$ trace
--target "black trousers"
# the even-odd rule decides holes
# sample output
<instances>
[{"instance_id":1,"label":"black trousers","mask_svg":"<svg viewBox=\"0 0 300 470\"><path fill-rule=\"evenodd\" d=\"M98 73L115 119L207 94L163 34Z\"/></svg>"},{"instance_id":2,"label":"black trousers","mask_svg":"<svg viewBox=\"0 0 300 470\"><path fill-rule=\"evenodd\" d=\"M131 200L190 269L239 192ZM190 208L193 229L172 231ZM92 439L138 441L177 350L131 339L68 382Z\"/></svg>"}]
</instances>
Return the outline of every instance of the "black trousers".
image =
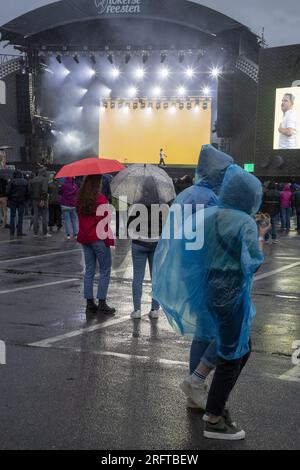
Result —
<instances>
[{"instance_id":1,"label":"black trousers","mask_svg":"<svg viewBox=\"0 0 300 470\"><path fill-rule=\"evenodd\" d=\"M62 226L62 213L61 206L58 204L49 204L49 227L53 227L56 226L59 228L63 227Z\"/></svg>"},{"instance_id":2,"label":"black trousers","mask_svg":"<svg viewBox=\"0 0 300 470\"><path fill-rule=\"evenodd\" d=\"M246 355L239 359L233 360L226 360L223 358L218 356L216 369L209 393L206 408L206 413L216 416L222 416L225 406L234 387L251 354L251 342L249 342L250 351Z\"/></svg>"}]
</instances>

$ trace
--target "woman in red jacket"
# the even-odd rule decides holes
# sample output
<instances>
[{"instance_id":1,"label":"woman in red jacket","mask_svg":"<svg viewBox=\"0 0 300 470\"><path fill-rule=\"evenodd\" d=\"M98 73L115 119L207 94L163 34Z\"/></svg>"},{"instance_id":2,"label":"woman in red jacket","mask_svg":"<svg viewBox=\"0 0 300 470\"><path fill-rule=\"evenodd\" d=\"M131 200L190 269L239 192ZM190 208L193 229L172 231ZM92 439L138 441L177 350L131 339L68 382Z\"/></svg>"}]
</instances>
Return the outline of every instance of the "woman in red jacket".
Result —
<instances>
[{"instance_id":1,"label":"woman in red jacket","mask_svg":"<svg viewBox=\"0 0 300 470\"><path fill-rule=\"evenodd\" d=\"M88 316L99 313L110 314L115 314L115 309L108 306L106 302L107 293L109 285L111 269L111 252L110 247L114 245L114 240L112 232L108 225L105 227L104 236L99 237L99 228L101 220L109 213L108 209L101 212L104 215L96 215L97 209L102 205L108 205L108 201L101 192L101 187L102 179L101 175L91 175L86 177L78 193L77 200L77 210L79 221L79 230L77 239L82 245L84 253L85 263L84 290L84 296L87 301L86 315ZM94 301L93 292L93 286L97 260L99 264L100 273L97 296L99 300L98 306Z\"/></svg>"}]
</instances>

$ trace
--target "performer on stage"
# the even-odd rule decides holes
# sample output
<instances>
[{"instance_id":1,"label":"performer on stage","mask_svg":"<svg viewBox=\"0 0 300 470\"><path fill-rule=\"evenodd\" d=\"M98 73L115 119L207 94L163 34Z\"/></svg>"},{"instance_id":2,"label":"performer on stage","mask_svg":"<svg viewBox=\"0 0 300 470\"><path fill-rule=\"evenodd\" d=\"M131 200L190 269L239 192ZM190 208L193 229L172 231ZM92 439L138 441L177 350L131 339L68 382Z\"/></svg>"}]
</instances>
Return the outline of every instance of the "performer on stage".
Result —
<instances>
[{"instance_id":1,"label":"performer on stage","mask_svg":"<svg viewBox=\"0 0 300 470\"><path fill-rule=\"evenodd\" d=\"M166 166L165 160L163 159L167 158L167 154L166 156L162 148L160 150L160 159L159 166L162 165L162 166Z\"/></svg>"}]
</instances>

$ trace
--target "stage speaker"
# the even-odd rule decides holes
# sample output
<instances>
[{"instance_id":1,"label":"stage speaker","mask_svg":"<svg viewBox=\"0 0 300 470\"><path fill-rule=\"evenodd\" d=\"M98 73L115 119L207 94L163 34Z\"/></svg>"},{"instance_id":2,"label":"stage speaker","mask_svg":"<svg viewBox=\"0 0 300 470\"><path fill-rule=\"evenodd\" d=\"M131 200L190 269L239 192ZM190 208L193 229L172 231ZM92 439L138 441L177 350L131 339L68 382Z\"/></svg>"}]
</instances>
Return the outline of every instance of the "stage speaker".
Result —
<instances>
[{"instance_id":1,"label":"stage speaker","mask_svg":"<svg viewBox=\"0 0 300 470\"><path fill-rule=\"evenodd\" d=\"M29 78L28 74L22 74L16 76L16 95L17 111L17 115L18 129L20 133L31 133L32 129L31 115L30 108L30 99L29 82Z\"/></svg>"},{"instance_id":2,"label":"stage speaker","mask_svg":"<svg viewBox=\"0 0 300 470\"><path fill-rule=\"evenodd\" d=\"M217 119L217 133L218 137L223 138L229 138L233 136L233 129L234 107L234 84L233 75L229 76L230 77L220 76L218 84L218 96Z\"/></svg>"}]
</instances>

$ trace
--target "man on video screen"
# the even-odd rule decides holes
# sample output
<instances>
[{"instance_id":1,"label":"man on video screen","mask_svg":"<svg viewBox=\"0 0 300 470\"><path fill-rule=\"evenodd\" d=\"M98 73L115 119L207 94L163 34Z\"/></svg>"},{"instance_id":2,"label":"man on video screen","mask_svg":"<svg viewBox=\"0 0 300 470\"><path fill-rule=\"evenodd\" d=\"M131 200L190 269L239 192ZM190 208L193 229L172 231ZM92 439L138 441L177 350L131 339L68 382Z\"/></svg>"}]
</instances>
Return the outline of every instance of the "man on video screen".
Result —
<instances>
[{"instance_id":1,"label":"man on video screen","mask_svg":"<svg viewBox=\"0 0 300 470\"><path fill-rule=\"evenodd\" d=\"M281 109L283 112L283 119L278 129L279 133L279 149L297 149L297 136L298 130L297 117L296 113L293 108L295 101L295 97L292 93L287 93L282 97Z\"/></svg>"}]
</instances>

